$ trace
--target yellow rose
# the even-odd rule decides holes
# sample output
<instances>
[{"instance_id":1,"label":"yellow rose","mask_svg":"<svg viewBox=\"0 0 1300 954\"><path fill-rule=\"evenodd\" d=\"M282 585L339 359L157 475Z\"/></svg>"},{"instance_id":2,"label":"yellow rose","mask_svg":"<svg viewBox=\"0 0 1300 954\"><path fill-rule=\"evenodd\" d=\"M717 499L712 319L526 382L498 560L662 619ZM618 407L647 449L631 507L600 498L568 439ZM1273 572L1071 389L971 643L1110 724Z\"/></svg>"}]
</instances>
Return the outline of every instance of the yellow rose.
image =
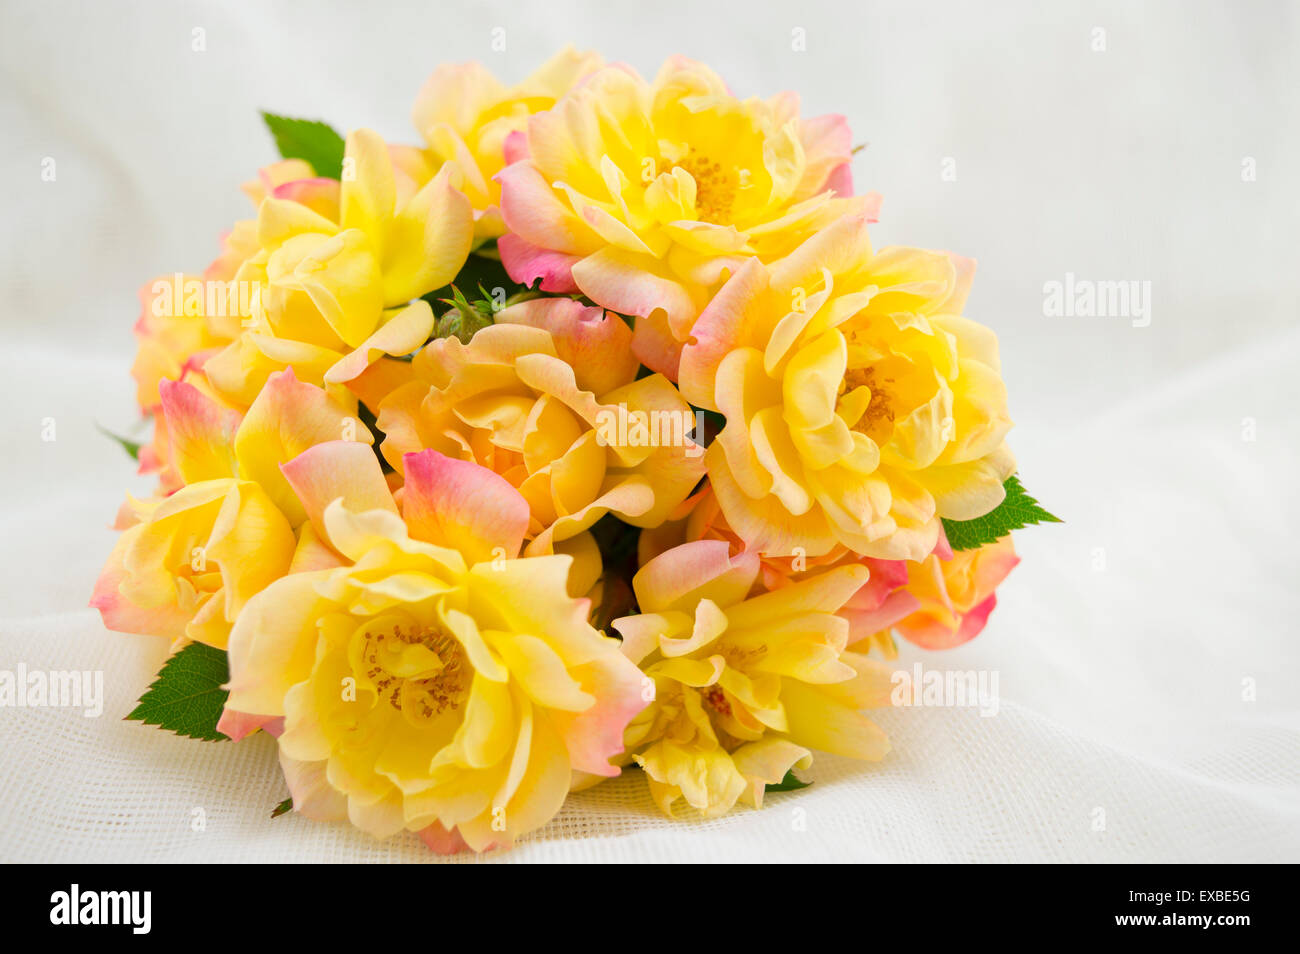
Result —
<instances>
[{"instance_id":1,"label":"yellow rose","mask_svg":"<svg viewBox=\"0 0 1300 954\"><path fill-rule=\"evenodd\" d=\"M589 77L547 111L529 118L519 157L500 173L503 215L510 232L498 242L502 260L513 279L527 285L540 278L543 291L581 292L601 306L638 318L634 346L642 363L676 381L676 363L696 317L724 280L751 256L772 262L841 214L875 208L875 196L851 198L850 134L843 116L800 119L797 97L787 93L768 100L735 98L716 74L701 64L678 57L668 60L651 84L624 66L608 66Z\"/></svg>"},{"instance_id":2,"label":"yellow rose","mask_svg":"<svg viewBox=\"0 0 1300 954\"><path fill-rule=\"evenodd\" d=\"M284 720L278 746L296 808L316 818L344 819L380 838L411 829L437 851L503 846L550 820L565 799L575 772L609 776L620 771L608 761L621 752L623 730L644 704L641 673L620 654L617 643L589 626L587 601L568 597L569 556L518 558L529 519L529 505L505 480L477 465L426 451L406 457L400 515L372 453L339 442L312 448L283 468L322 539L338 556L337 566L285 576L248 602L231 635L228 714Z\"/></svg>"},{"instance_id":3,"label":"yellow rose","mask_svg":"<svg viewBox=\"0 0 1300 954\"><path fill-rule=\"evenodd\" d=\"M724 413L727 424L706 454L710 481L729 526L748 546L770 554L820 556L840 546L872 558L921 561L936 547L942 517L966 521L993 510L1004 498L1003 482L1016 468L1004 438L1011 426L994 332L960 315L974 264L943 253L907 248L872 250L862 217L838 220L770 268L754 260L742 267L710 304L696 324L681 363L681 392L691 403Z\"/></svg>"},{"instance_id":4,"label":"yellow rose","mask_svg":"<svg viewBox=\"0 0 1300 954\"><path fill-rule=\"evenodd\" d=\"M432 341L411 363L415 380L394 390L380 405L377 426L387 435L381 448L387 460L400 471L406 454L425 448L479 464L502 476L523 495L530 507L528 554L550 553L558 543L575 538L608 512L638 527L655 526L688 495L703 474L703 454L690 435L695 426L694 414L669 381L657 374L637 379L637 363L629 348L630 331L620 318L565 297L522 302L498 312L495 324L478 331L467 345L452 337Z\"/></svg>"},{"instance_id":5,"label":"yellow rose","mask_svg":"<svg viewBox=\"0 0 1300 954\"><path fill-rule=\"evenodd\" d=\"M110 629L225 646L233 622L251 597L289 571L301 538L296 532L307 516L279 467L312 445L346 436L358 441L367 454L373 438L349 408L285 371L272 376L245 416L220 405L188 383L163 382L160 410L169 447L169 462L184 485L163 499L132 502L133 523L124 530L98 581L91 602Z\"/></svg>"},{"instance_id":6,"label":"yellow rose","mask_svg":"<svg viewBox=\"0 0 1300 954\"><path fill-rule=\"evenodd\" d=\"M336 389L360 376L381 354L407 355L426 341L433 327L433 314L426 301L414 300L452 280L467 259L473 235L472 212L465 197L455 188L456 166L450 163L412 195L402 186L404 179L383 139L364 129L348 136L341 186L326 180L301 180L282 185L260 203L256 227L257 251L242 262L233 278L239 290L252 289L249 307L242 312L239 338L208 360L203 369L216 392L233 406L248 407L271 372L292 367L302 380ZM330 196L336 196L337 217L331 217Z\"/></svg>"},{"instance_id":7,"label":"yellow rose","mask_svg":"<svg viewBox=\"0 0 1300 954\"><path fill-rule=\"evenodd\" d=\"M765 786L779 782L792 767L809 765L812 749L858 758L880 760L890 747L882 731L857 710L888 705L891 671L883 664L846 650L850 624L835 613L867 582L868 570L860 564L833 568L773 591L749 597L759 578L760 560L752 550L731 557L726 541L704 539L671 549L648 562L632 581L642 613L613 622L623 638L623 652L655 681L655 702L630 723L625 737L626 749L645 771L655 800L668 815L679 797L707 816L723 815L738 801L760 808Z\"/></svg>"},{"instance_id":8,"label":"yellow rose","mask_svg":"<svg viewBox=\"0 0 1300 954\"><path fill-rule=\"evenodd\" d=\"M899 607L907 611L891 623L893 629L913 644L931 650L952 648L972 639L982 631L997 602L996 589L1019 561L1009 535L983 546L954 552L945 543L922 562L907 564L907 583L901 592L906 597ZM873 642L862 645L881 645L887 656L892 656L892 640L887 629L866 635ZM875 627L866 626L867 633Z\"/></svg>"}]
</instances>

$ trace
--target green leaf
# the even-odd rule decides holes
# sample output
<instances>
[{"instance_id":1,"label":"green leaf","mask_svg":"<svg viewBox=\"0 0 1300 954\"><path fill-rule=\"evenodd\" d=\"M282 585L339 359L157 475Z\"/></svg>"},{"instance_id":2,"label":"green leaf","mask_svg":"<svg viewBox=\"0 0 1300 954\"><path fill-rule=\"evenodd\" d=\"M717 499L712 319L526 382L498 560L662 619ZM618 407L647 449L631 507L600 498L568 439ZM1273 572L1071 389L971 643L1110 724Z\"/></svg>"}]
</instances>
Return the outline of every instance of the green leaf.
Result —
<instances>
[{"instance_id":1,"label":"green leaf","mask_svg":"<svg viewBox=\"0 0 1300 954\"><path fill-rule=\"evenodd\" d=\"M293 803L292 796L284 800L276 806L271 813L270 817L275 818L287 813L293 809Z\"/></svg>"},{"instance_id":2,"label":"green leaf","mask_svg":"<svg viewBox=\"0 0 1300 954\"><path fill-rule=\"evenodd\" d=\"M797 778L794 774L792 770L788 770L785 776L781 782L776 784L769 784L765 787L767 792L776 792L795 791L807 787L813 783L805 782Z\"/></svg>"},{"instance_id":3,"label":"green leaf","mask_svg":"<svg viewBox=\"0 0 1300 954\"><path fill-rule=\"evenodd\" d=\"M1033 524L1062 521L1041 507L1035 499L1026 493L1017 476L1013 475L1004 482L1006 497L999 506L989 513L972 520L958 521L943 519L943 525L949 543L954 551L974 549L999 539L1014 530Z\"/></svg>"},{"instance_id":4,"label":"green leaf","mask_svg":"<svg viewBox=\"0 0 1300 954\"><path fill-rule=\"evenodd\" d=\"M207 741L217 741L228 739L216 727L229 692L222 687L229 677L226 652L200 643L192 643L169 658L153 683L127 718L170 730L180 735Z\"/></svg>"},{"instance_id":5,"label":"green leaf","mask_svg":"<svg viewBox=\"0 0 1300 954\"><path fill-rule=\"evenodd\" d=\"M286 159L302 159L310 163L317 176L340 180L345 148L345 142L342 136L327 124L323 122L283 117L263 111L261 115L274 138L281 156Z\"/></svg>"},{"instance_id":6,"label":"green leaf","mask_svg":"<svg viewBox=\"0 0 1300 954\"><path fill-rule=\"evenodd\" d=\"M101 433L119 443L123 448L133 459L138 461L140 450L143 444L129 439L113 433L96 423L96 427Z\"/></svg>"}]
</instances>

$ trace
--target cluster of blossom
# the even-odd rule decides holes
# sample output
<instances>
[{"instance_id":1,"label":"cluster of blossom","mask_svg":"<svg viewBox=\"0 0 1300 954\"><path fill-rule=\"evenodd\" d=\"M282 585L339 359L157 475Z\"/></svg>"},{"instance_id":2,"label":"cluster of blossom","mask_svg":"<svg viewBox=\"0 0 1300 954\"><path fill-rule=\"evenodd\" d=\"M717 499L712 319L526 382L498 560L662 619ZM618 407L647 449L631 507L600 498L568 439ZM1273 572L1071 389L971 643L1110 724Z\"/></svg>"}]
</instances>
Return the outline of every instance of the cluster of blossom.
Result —
<instances>
[{"instance_id":1,"label":"cluster of blossom","mask_svg":"<svg viewBox=\"0 0 1300 954\"><path fill-rule=\"evenodd\" d=\"M122 533L92 597L108 628L207 645L228 654L228 693L217 730L235 741L259 729L275 736L295 811L315 819L343 819L381 838L409 829L437 851L502 847L551 820L570 792L638 766L660 807L716 815L751 804L820 751L876 761L888 751L887 737L862 711L889 704L896 634L928 650L954 646L978 634L995 604L994 589L1018 561L1009 536L953 552L944 522L977 520L1000 506L1016 465L1004 439L1010 427L994 332L962 315L974 263L945 252L870 244L879 197L852 194L850 130L842 116L801 117L796 95L738 99L707 66L675 57L652 79L570 49L512 88L475 63L437 68L412 110L421 145L390 145L365 128L345 137L341 162L285 158L244 186L256 212L225 235L221 255L200 275L177 274L145 285L133 376L154 432L139 461L160 480L152 498L127 500L117 520Z\"/></svg>"}]
</instances>

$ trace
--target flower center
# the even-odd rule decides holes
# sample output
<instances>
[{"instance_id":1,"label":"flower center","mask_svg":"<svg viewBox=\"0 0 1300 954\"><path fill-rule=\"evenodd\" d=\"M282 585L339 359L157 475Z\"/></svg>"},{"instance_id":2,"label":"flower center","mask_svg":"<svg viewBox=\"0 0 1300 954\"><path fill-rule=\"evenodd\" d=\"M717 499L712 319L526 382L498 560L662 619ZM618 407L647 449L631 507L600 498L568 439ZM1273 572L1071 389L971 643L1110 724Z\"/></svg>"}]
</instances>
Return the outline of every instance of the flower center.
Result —
<instances>
[{"instance_id":1,"label":"flower center","mask_svg":"<svg viewBox=\"0 0 1300 954\"><path fill-rule=\"evenodd\" d=\"M366 634L367 641L365 654L366 674L380 695L393 709L418 719L433 719L448 709L457 710L463 700L469 681L468 665L463 649L455 638L435 628L415 625L405 628L397 624L392 630Z\"/></svg>"},{"instance_id":2,"label":"flower center","mask_svg":"<svg viewBox=\"0 0 1300 954\"><path fill-rule=\"evenodd\" d=\"M703 692L703 699L705 703L720 714L726 716L731 715L731 707L725 696L725 694L721 687L715 685L708 688Z\"/></svg>"},{"instance_id":3,"label":"flower center","mask_svg":"<svg viewBox=\"0 0 1300 954\"><path fill-rule=\"evenodd\" d=\"M740 177L734 169L724 169L722 165L701 154L691 147L685 157L673 163L691 175L696 185L695 209L700 220L716 224L725 224L730 221L737 191L740 185Z\"/></svg>"},{"instance_id":4,"label":"flower center","mask_svg":"<svg viewBox=\"0 0 1300 954\"><path fill-rule=\"evenodd\" d=\"M849 426L854 430L870 438L877 444L883 444L891 432L895 419L895 413L887 386L893 385L896 381L891 377L877 378L876 371L872 366L848 369L838 391L842 398L864 387L868 390L870 397L857 419Z\"/></svg>"}]
</instances>

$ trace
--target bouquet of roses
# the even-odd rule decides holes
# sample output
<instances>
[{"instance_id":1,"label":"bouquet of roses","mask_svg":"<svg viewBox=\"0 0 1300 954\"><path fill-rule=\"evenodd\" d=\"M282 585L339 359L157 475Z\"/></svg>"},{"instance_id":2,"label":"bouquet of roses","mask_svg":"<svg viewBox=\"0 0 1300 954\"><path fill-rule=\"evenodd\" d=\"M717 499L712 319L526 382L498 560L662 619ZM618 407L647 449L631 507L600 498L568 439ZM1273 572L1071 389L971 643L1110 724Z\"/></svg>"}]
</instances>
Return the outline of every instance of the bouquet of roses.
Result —
<instances>
[{"instance_id":1,"label":"bouquet of roses","mask_svg":"<svg viewBox=\"0 0 1300 954\"><path fill-rule=\"evenodd\" d=\"M1009 531L1051 517L1022 491L1005 437L1011 427L994 332L962 314L974 263L950 253L870 244L879 197L852 194L850 132L842 116L801 117L794 94L740 100L704 65L674 57L650 83L628 68L566 50L512 89L475 64L437 68L413 106L420 145L390 145L365 128L342 137L323 123L264 116L283 157L243 187L256 211L225 235L221 254L201 275L175 274L144 286L133 374L152 438L130 448L159 482L155 495L123 504L116 544L91 599L110 629L168 637L175 651L130 717L200 739L238 739L260 730L275 736L293 810L313 819L343 819L381 838L409 829L438 851L503 847L552 819L569 792L638 766L657 804L714 816L800 783L814 750L877 761L889 742L862 710L892 704L896 634L928 650L954 646L978 634L995 604L994 589L1017 562Z\"/></svg>"}]
</instances>

